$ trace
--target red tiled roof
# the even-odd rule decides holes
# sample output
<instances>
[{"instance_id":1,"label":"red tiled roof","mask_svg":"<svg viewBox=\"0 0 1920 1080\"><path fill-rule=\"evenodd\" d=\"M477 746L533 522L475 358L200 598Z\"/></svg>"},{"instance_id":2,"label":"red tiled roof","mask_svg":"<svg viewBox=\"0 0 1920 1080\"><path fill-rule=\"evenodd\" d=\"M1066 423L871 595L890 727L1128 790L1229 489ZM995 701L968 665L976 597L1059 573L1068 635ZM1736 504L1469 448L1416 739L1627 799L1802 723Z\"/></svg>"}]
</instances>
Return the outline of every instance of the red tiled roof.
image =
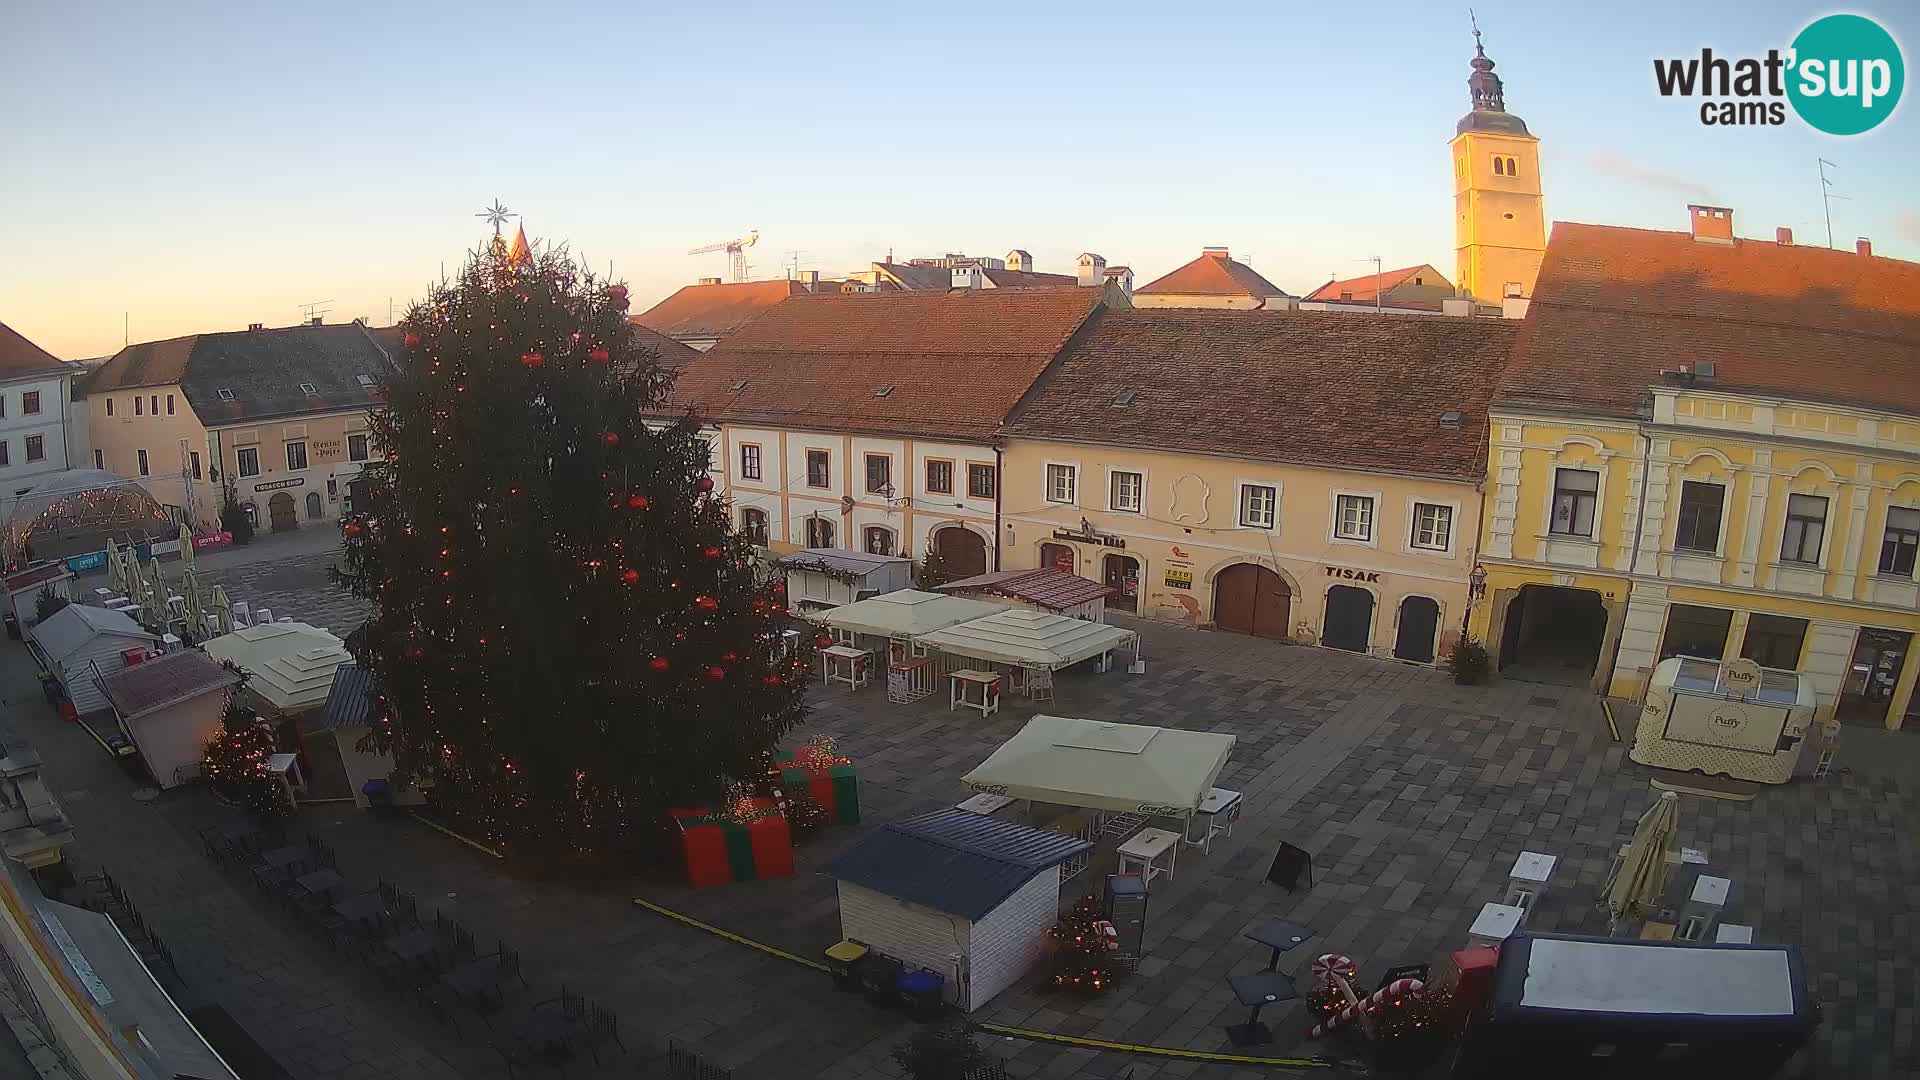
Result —
<instances>
[{"instance_id":1,"label":"red tiled roof","mask_svg":"<svg viewBox=\"0 0 1920 1080\"><path fill-rule=\"evenodd\" d=\"M1343 293L1352 294L1345 299L1357 300L1372 300L1377 292L1383 288L1389 296L1394 289L1405 283L1416 274L1425 271L1432 272L1438 285L1446 285L1444 279L1427 263L1378 274L1355 278L1331 280L1303 299L1310 300L1341 300Z\"/></svg>"},{"instance_id":2,"label":"red tiled roof","mask_svg":"<svg viewBox=\"0 0 1920 1080\"><path fill-rule=\"evenodd\" d=\"M1018 599L1057 610L1069 608L1114 594L1116 590L1111 587L1056 568L1003 571L976 576L935 587L938 592L981 592Z\"/></svg>"},{"instance_id":3,"label":"red tiled roof","mask_svg":"<svg viewBox=\"0 0 1920 1080\"><path fill-rule=\"evenodd\" d=\"M66 366L59 360L5 324L0 322L0 378L9 378L43 372L52 373L65 370Z\"/></svg>"},{"instance_id":4,"label":"red tiled roof","mask_svg":"<svg viewBox=\"0 0 1920 1080\"><path fill-rule=\"evenodd\" d=\"M641 324L636 317L630 321L638 342L654 349L659 355L659 365L668 368L681 368L700 355L700 351L663 333Z\"/></svg>"},{"instance_id":5,"label":"red tiled roof","mask_svg":"<svg viewBox=\"0 0 1920 1080\"><path fill-rule=\"evenodd\" d=\"M693 409L708 419L852 431L987 439L1002 425L1009 410L1102 300L1102 290L1074 287L802 296L772 308L682 369L671 400L676 407ZM881 386L892 386L883 398L875 393Z\"/></svg>"},{"instance_id":6,"label":"red tiled roof","mask_svg":"<svg viewBox=\"0 0 1920 1080\"><path fill-rule=\"evenodd\" d=\"M88 377L85 390L88 394L121 389L178 384L185 375L198 335L187 336L129 345L117 353Z\"/></svg>"},{"instance_id":7,"label":"red tiled roof","mask_svg":"<svg viewBox=\"0 0 1920 1080\"><path fill-rule=\"evenodd\" d=\"M1716 388L1842 403L1920 416L1920 263L1741 238L1732 245L1696 242L1689 234L1556 222L1527 318L1499 399L1549 408L1633 416L1663 370L1684 364L1714 363Z\"/></svg>"},{"instance_id":8,"label":"red tiled roof","mask_svg":"<svg viewBox=\"0 0 1920 1080\"><path fill-rule=\"evenodd\" d=\"M1005 430L1012 435L1469 480L1483 475L1488 402L1520 327L1504 320L1385 314L1366 317L1319 311L1240 311L1155 308L1101 313L1015 411ZM1456 427L1440 421L1449 410L1460 414Z\"/></svg>"},{"instance_id":9,"label":"red tiled roof","mask_svg":"<svg viewBox=\"0 0 1920 1080\"><path fill-rule=\"evenodd\" d=\"M1256 298L1283 297L1288 295L1250 267L1233 259L1226 254L1209 252L1143 287L1136 289L1136 293L1229 296L1251 296Z\"/></svg>"},{"instance_id":10,"label":"red tiled roof","mask_svg":"<svg viewBox=\"0 0 1920 1080\"><path fill-rule=\"evenodd\" d=\"M805 290L789 279L757 282L687 285L647 311L633 317L633 322L677 339L724 337L767 308Z\"/></svg>"}]
</instances>

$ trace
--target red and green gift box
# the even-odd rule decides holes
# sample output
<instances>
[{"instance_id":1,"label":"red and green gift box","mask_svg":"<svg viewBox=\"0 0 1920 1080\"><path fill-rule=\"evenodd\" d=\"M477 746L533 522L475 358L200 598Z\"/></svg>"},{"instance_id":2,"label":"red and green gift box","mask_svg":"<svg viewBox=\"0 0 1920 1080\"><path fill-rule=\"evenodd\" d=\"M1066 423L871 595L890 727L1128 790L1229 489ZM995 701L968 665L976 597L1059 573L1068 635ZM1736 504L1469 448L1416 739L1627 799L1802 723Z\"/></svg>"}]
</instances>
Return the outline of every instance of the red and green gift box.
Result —
<instances>
[{"instance_id":1,"label":"red and green gift box","mask_svg":"<svg viewBox=\"0 0 1920 1080\"><path fill-rule=\"evenodd\" d=\"M755 810L768 812L765 816L744 824L704 808L682 808L668 811L680 831L682 849L690 884L696 888L795 875L791 834L787 818L772 810L772 799L754 799L751 803Z\"/></svg>"},{"instance_id":2,"label":"red and green gift box","mask_svg":"<svg viewBox=\"0 0 1920 1080\"><path fill-rule=\"evenodd\" d=\"M860 820L858 780L852 764L838 764L821 767L807 764L797 760L783 760L776 763L782 787L790 797L805 794L824 810L831 824L858 824Z\"/></svg>"}]
</instances>

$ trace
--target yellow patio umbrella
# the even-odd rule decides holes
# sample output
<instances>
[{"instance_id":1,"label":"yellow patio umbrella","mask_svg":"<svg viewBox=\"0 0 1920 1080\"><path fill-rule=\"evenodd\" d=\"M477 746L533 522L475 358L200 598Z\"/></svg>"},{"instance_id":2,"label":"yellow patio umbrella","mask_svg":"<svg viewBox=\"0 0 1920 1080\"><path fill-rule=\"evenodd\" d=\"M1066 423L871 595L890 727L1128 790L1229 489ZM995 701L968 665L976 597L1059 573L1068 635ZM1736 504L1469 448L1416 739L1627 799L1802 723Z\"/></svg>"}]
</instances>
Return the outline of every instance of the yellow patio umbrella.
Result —
<instances>
[{"instance_id":1,"label":"yellow patio umbrella","mask_svg":"<svg viewBox=\"0 0 1920 1080\"><path fill-rule=\"evenodd\" d=\"M182 573L182 588L185 609L184 618L185 627L190 637L195 641L205 641L209 636L206 612L201 599L196 572L189 566Z\"/></svg>"},{"instance_id":2,"label":"yellow patio umbrella","mask_svg":"<svg viewBox=\"0 0 1920 1080\"><path fill-rule=\"evenodd\" d=\"M1658 801L1642 815L1624 854L1616 863L1603 889L1601 905L1609 914L1609 937L1623 919L1640 918L1658 907L1664 896L1670 866L1669 855L1677 853L1678 795L1670 791L1663 793Z\"/></svg>"},{"instance_id":3,"label":"yellow patio umbrella","mask_svg":"<svg viewBox=\"0 0 1920 1080\"><path fill-rule=\"evenodd\" d=\"M223 586L215 584L211 593L211 603L215 634L231 633L234 629L232 605Z\"/></svg>"},{"instance_id":4,"label":"yellow patio umbrella","mask_svg":"<svg viewBox=\"0 0 1920 1080\"><path fill-rule=\"evenodd\" d=\"M183 522L179 528L179 551L180 559L183 569L189 570L194 566L195 552L192 541L192 534L188 525Z\"/></svg>"},{"instance_id":5,"label":"yellow patio umbrella","mask_svg":"<svg viewBox=\"0 0 1920 1080\"><path fill-rule=\"evenodd\" d=\"M124 594L126 582L120 559L120 549L112 537L107 537L105 550L108 575L108 589Z\"/></svg>"}]
</instances>

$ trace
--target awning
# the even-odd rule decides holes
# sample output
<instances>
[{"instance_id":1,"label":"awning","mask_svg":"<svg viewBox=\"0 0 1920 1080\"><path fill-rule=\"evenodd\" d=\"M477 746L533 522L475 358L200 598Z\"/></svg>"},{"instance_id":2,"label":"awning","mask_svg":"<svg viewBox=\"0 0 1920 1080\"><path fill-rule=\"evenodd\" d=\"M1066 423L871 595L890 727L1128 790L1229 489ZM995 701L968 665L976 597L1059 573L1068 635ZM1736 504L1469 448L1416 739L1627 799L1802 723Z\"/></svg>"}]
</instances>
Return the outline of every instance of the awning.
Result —
<instances>
[{"instance_id":1,"label":"awning","mask_svg":"<svg viewBox=\"0 0 1920 1080\"><path fill-rule=\"evenodd\" d=\"M1053 567L989 573L951 582L938 587L940 591L959 594L979 592L1010 597L1058 611L1100 600L1117 592L1111 587Z\"/></svg>"},{"instance_id":2,"label":"awning","mask_svg":"<svg viewBox=\"0 0 1920 1080\"><path fill-rule=\"evenodd\" d=\"M1040 714L962 779L971 790L1063 805L1174 817L1189 817L1215 784L1236 741L1234 735L1102 722Z\"/></svg>"},{"instance_id":3,"label":"awning","mask_svg":"<svg viewBox=\"0 0 1920 1080\"><path fill-rule=\"evenodd\" d=\"M914 590L900 590L834 608L818 617L828 625L839 630L898 639L914 639L931 632L974 620L1006 610L1004 604Z\"/></svg>"},{"instance_id":4,"label":"awning","mask_svg":"<svg viewBox=\"0 0 1920 1080\"><path fill-rule=\"evenodd\" d=\"M1020 608L1007 610L920 636L919 643L948 653L1037 670L1055 670L1136 642L1136 632L1036 610Z\"/></svg>"}]
</instances>

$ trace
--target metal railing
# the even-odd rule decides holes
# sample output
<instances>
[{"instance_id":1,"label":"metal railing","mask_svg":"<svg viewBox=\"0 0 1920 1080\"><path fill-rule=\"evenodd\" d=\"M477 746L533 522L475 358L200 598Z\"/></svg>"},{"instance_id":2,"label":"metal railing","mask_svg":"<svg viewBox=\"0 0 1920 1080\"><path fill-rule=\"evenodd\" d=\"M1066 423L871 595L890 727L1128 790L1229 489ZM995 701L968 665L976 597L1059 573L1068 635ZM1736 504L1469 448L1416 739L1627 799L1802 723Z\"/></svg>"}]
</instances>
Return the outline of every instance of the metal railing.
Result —
<instances>
[{"instance_id":1,"label":"metal railing","mask_svg":"<svg viewBox=\"0 0 1920 1080\"><path fill-rule=\"evenodd\" d=\"M63 1043L59 1039L46 1013L34 994L12 953L0 948L0 971L4 971L4 983L0 985L0 994L27 1019L42 1046L51 1051L65 1070L74 1071L72 1062ZM23 1048L30 1053L37 1047L29 1045Z\"/></svg>"}]
</instances>

